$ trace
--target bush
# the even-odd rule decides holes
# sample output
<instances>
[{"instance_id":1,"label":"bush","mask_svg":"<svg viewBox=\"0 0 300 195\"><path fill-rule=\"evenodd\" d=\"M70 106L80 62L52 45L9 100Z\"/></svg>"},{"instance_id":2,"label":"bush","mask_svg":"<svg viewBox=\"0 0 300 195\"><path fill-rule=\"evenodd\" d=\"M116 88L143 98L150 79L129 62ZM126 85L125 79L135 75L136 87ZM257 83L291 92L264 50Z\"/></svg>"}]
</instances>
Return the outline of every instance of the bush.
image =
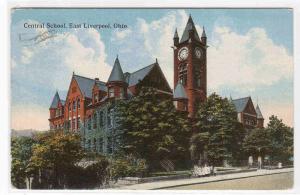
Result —
<instances>
[{"instance_id":1,"label":"bush","mask_svg":"<svg viewBox=\"0 0 300 195\"><path fill-rule=\"evenodd\" d=\"M95 188L103 186L104 183L108 181L109 177L108 167L109 163L104 157L103 158L99 158L93 161L89 161L83 160L79 163L78 163L68 171L68 187L72 189Z\"/></svg>"},{"instance_id":2,"label":"bush","mask_svg":"<svg viewBox=\"0 0 300 195\"><path fill-rule=\"evenodd\" d=\"M130 177L142 177L146 175L148 168L144 159L137 159L131 156L126 156L128 157L123 157L112 160L112 162L110 168L111 179L115 180L116 181L120 178L132 176Z\"/></svg>"}]
</instances>

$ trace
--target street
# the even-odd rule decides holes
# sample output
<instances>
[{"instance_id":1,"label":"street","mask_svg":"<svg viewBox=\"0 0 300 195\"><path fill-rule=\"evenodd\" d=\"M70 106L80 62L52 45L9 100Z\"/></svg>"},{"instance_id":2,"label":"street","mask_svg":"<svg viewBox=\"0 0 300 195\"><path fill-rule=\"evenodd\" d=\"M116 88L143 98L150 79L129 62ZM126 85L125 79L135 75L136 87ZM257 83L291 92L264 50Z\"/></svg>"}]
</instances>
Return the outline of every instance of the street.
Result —
<instances>
[{"instance_id":1,"label":"street","mask_svg":"<svg viewBox=\"0 0 300 195\"><path fill-rule=\"evenodd\" d=\"M289 189L293 187L293 172L289 172L285 173L281 173L269 175L258 176L245 178L214 182L188 185L175 187L166 188L164 189L185 190L223 190L227 189L240 190L278 190Z\"/></svg>"}]
</instances>

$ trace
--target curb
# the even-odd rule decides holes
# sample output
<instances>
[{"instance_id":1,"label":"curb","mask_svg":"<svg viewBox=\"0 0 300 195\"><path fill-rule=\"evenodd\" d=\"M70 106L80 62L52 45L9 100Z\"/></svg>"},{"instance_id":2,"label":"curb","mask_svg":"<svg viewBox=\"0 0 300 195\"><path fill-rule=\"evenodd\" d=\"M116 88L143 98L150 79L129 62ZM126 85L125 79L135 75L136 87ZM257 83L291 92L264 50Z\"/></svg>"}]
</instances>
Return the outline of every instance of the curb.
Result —
<instances>
[{"instance_id":1,"label":"curb","mask_svg":"<svg viewBox=\"0 0 300 195\"><path fill-rule=\"evenodd\" d=\"M149 190L155 190L166 189L176 187L186 186L200 184L212 183L217 182L233 180L240 179L255 177L257 177L269 175L273 175L285 173L293 172L295 171L286 171L286 172L270 173L263 174L259 175L243 176L235 178L227 178L219 179L212 181L208 181L196 182L188 184L184 184L172 185L165 187L153 188Z\"/></svg>"},{"instance_id":2,"label":"curb","mask_svg":"<svg viewBox=\"0 0 300 195\"><path fill-rule=\"evenodd\" d=\"M164 189L168 190L169 188L192 185L210 183L215 182L219 182L223 181L241 179L255 177L263 176L268 175L272 175L285 173L294 172L294 168L288 168L286 169L282 169L274 171L264 170L262 172L250 173L251 171L247 173L244 172L246 175L241 174L242 173L237 173L227 174L228 176L223 175L222 177L220 174L220 178L212 178L215 176L210 177L206 177L202 182L200 177L198 181L196 178L192 178L195 179L191 181L187 180L183 180L182 182L175 182L173 185L171 181L169 182L171 183L165 183L165 186L162 182L161 184L156 184L152 182L148 183L150 185L147 185L147 183L134 185L128 186L124 186L118 189L133 190L159 190ZM240 175L236 175L236 174L240 174ZM161 181L164 182L166 181ZM154 186L157 185L159 186Z\"/></svg>"}]
</instances>

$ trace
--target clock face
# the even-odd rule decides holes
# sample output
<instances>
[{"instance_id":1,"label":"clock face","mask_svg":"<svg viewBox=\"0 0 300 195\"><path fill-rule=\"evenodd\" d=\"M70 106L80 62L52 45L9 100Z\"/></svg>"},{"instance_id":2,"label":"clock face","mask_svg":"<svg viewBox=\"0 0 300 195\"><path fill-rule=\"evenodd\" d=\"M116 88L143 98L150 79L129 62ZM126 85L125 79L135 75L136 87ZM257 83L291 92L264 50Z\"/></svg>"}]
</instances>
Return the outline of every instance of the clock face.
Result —
<instances>
[{"instance_id":1,"label":"clock face","mask_svg":"<svg viewBox=\"0 0 300 195\"><path fill-rule=\"evenodd\" d=\"M195 55L199 60L201 58L202 54L202 52L200 48L196 47L195 50Z\"/></svg>"},{"instance_id":2,"label":"clock face","mask_svg":"<svg viewBox=\"0 0 300 195\"><path fill-rule=\"evenodd\" d=\"M178 55L178 59L181 61L186 60L188 56L188 48L186 47L184 47L180 49Z\"/></svg>"}]
</instances>

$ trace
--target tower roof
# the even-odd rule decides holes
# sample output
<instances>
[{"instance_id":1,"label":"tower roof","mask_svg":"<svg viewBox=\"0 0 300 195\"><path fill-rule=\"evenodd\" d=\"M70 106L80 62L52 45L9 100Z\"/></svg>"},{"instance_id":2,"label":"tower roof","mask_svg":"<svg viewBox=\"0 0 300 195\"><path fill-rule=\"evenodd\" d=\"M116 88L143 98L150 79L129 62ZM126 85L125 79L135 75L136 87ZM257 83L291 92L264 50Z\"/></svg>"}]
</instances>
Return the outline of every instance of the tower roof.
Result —
<instances>
[{"instance_id":1,"label":"tower roof","mask_svg":"<svg viewBox=\"0 0 300 195\"><path fill-rule=\"evenodd\" d=\"M180 82L178 82L175 88L173 96L174 98L183 99L188 99L187 95L186 94L185 90L183 86Z\"/></svg>"},{"instance_id":2,"label":"tower roof","mask_svg":"<svg viewBox=\"0 0 300 195\"><path fill-rule=\"evenodd\" d=\"M172 38L179 38L177 30L177 27L174 34L174 37Z\"/></svg>"},{"instance_id":3,"label":"tower roof","mask_svg":"<svg viewBox=\"0 0 300 195\"><path fill-rule=\"evenodd\" d=\"M60 100L60 98L58 93L56 90L55 96L53 98L50 108L57 108L58 104Z\"/></svg>"},{"instance_id":4,"label":"tower roof","mask_svg":"<svg viewBox=\"0 0 300 195\"><path fill-rule=\"evenodd\" d=\"M260 109L258 105L256 107L257 118L260 119L264 119Z\"/></svg>"},{"instance_id":5,"label":"tower roof","mask_svg":"<svg viewBox=\"0 0 300 195\"><path fill-rule=\"evenodd\" d=\"M200 39L195 26L193 21L191 15L190 15L187 23L182 36L180 42L181 43L187 41L189 38L189 31L192 30L194 31L194 38L198 41L200 41Z\"/></svg>"},{"instance_id":6,"label":"tower roof","mask_svg":"<svg viewBox=\"0 0 300 195\"><path fill-rule=\"evenodd\" d=\"M117 57L114 64L113 68L109 77L108 82L115 81L120 81L125 82L125 78L121 67L120 64L118 57Z\"/></svg>"}]
</instances>

